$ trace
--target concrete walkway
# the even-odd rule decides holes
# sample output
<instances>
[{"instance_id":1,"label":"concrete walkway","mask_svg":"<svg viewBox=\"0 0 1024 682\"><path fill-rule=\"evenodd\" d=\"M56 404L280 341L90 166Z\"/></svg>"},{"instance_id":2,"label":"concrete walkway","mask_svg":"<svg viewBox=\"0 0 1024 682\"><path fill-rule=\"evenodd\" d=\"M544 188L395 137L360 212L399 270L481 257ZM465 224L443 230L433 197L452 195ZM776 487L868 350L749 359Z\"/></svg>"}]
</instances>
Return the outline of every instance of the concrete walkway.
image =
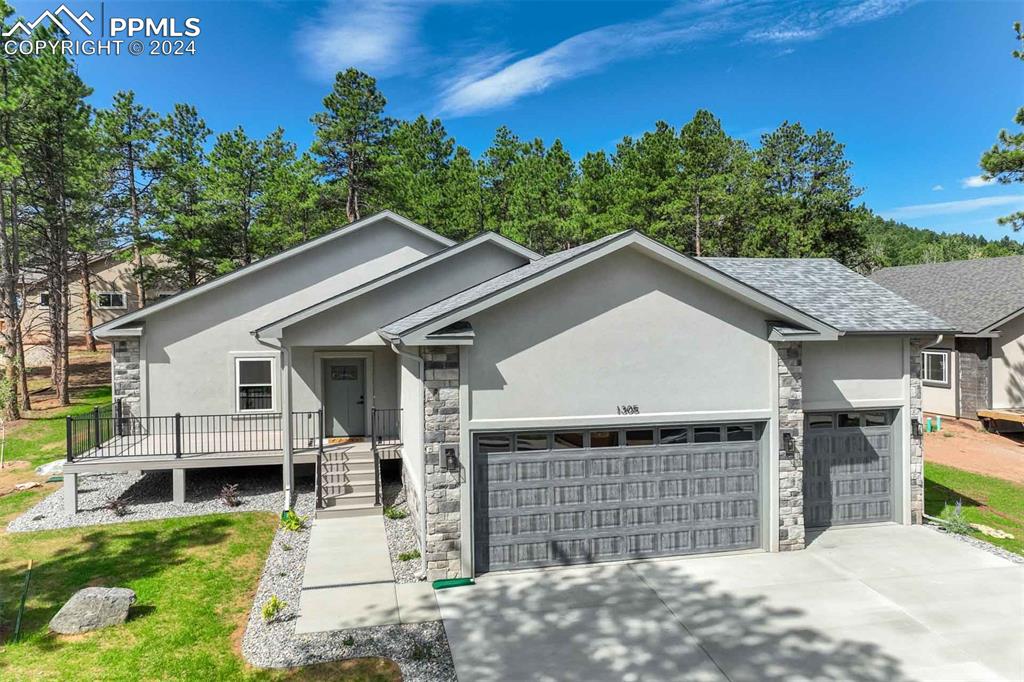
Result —
<instances>
[{"instance_id":1,"label":"concrete walkway","mask_svg":"<svg viewBox=\"0 0 1024 682\"><path fill-rule=\"evenodd\" d=\"M907 682L911 680L1024 680L1024 567L924 527L883 526L831 530L814 539L804 552L699 557L484 575L475 585L436 593L460 680L590 682L594 680L698 680L742 682L788 682L792 680L851 680L859 682Z\"/></svg>"},{"instance_id":2,"label":"concrete walkway","mask_svg":"<svg viewBox=\"0 0 1024 682\"><path fill-rule=\"evenodd\" d=\"M346 518L320 519L314 521L307 555L296 630L297 634L407 623L415 623L441 619L431 583L396 584L391 566L382 515L376 515Z\"/></svg>"}]
</instances>

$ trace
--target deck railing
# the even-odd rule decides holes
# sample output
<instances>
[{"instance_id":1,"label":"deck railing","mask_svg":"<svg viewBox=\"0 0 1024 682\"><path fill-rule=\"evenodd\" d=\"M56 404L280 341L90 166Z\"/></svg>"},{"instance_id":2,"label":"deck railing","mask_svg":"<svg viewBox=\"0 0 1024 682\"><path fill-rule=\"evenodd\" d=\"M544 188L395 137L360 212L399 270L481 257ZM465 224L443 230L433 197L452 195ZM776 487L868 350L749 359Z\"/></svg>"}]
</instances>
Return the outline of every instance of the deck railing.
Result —
<instances>
[{"instance_id":1,"label":"deck railing","mask_svg":"<svg viewBox=\"0 0 1024 682\"><path fill-rule=\"evenodd\" d=\"M177 458L201 455L252 453L282 451L282 414L275 413L198 415L149 416L141 417L131 415L120 400L110 406L98 407L88 414L66 417L67 461L98 458L148 456L172 456ZM317 449L322 443L323 425L322 410L291 412L291 438L293 450Z\"/></svg>"}]
</instances>

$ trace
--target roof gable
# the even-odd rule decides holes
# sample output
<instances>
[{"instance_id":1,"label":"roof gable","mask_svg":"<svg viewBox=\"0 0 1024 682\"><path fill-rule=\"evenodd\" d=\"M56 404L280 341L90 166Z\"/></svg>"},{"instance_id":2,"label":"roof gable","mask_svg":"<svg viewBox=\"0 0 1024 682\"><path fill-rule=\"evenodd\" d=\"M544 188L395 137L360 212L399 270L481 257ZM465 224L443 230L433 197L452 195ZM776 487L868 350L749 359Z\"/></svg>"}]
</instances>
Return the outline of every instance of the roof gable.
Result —
<instances>
[{"instance_id":1,"label":"roof gable","mask_svg":"<svg viewBox=\"0 0 1024 682\"><path fill-rule=\"evenodd\" d=\"M111 320L94 328L94 333L101 336L123 325L139 321L157 312L184 302L240 279L262 271L266 268L364 229L387 221L404 228L443 247L453 246L454 242L424 227L390 211L383 211L337 229L314 239L307 241L184 291L138 310Z\"/></svg>"},{"instance_id":2,"label":"roof gable","mask_svg":"<svg viewBox=\"0 0 1024 682\"><path fill-rule=\"evenodd\" d=\"M998 257L885 268L870 275L872 280L948 321L957 331L967 334L987 333L1005 321L1024 311L1024 256Z\"/></svg>"},{"instance_id":3,"label":"roof gable","mask_svg":"<svg viewBox=\"0 0 1024 682\"><path fill-rule=\"evenodd\" d=\"M449 247L370 281L326 299L318 303L262 326L253 332L257 337L276 338L280 337L286 327L293 325L363 295L376 290L449 259L457 255L486 244L492 244L521 257L525 262L540 259L540 255L496 233L487 231L461 243Z\"/></svg>"},{"instance_id":4,"label":"roof gable","mask_svg":"<svg viewBox=\"0 0 1024 682\"><path fill-rule=\"evenodd\" d=\"M547 256L446 298L387 325L380 330L381 336L390 341L398 341L411 345L426 341L431 334L478 312L620 249L633 247L640 249L650 256L699 278L714 286L791 322L809 329L820 338L838 338L837 330L808 314L703 263L680 253L635 231L625 231Z\"/></svg>"}]
</instances>

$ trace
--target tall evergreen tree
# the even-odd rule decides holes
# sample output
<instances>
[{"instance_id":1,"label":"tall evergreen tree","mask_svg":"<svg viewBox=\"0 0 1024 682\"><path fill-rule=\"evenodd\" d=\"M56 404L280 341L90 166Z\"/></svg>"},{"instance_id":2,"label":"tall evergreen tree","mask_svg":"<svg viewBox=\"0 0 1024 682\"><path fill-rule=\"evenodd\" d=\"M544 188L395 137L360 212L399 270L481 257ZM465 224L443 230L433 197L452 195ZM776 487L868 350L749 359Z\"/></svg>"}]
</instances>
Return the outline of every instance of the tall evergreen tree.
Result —
<instances>
[{"instance_id":1,"label":"tall evergreen tree","mask_svg":"<svg viewBox=\"0 0 1024 682\"><path fill-rule=\"evenodd\" d=\"M154 269L147 266L143 256L153 249L155 241L151 224L153 205L151 188L155 178L155 169L152 165L154 148L160 127L160 120L157 114L136 102L134 91L119 91L114 96L111 108L97 113L100 148L109 167L109 187L107 191L107 208L118 232L126 238L131 248L135 293L140 305L146 305L146 292L155 275Z\"/></svg>"},{"instance_id":2,"label":"tall evergreen tree","mask_svg":"<svg viewBox=\"0 0 1024 682\"><path fill-rule=\"evenodd\" d=\"M445 181L456 144L438 119L428 120L421 115L411 122L398 122L392 129L385 142L386 151L380 161L379 179L380 183L378 202L381 208L389 208L417 222L434 227L448 224L443 197Z\"/></svg>"},{"instance_id":3,"label":"tall evergreen tree","mask_svg":"<svg viewBox=\"0 0 1024 682\"><path fill-rule=\"evenodd\" d=\"M153 185L154 212L153 227L160 235L160 251L170 260L163 274L171 282L183 288L196 286L216 273L216 253L211 247L214 241L206 204L206 157L205 144L211 132L194 107L186 104L176 104L172 112L163 119L159 136L152 159L153 168L157 169L158 179Z\"/></svg>"},{"instance_id":4,"label":"tall evergreen tree","mask_svg":"<svg viewBox=\"0 0 1024 682\"><path fill-rule=\"evenodd\" d=\"M980 163L987 179L993 179L1004 184L1024 182L1024 130L1010 132L1004 129L999 133L997 143L982 155ZM999 224L1009 225L1015 230L1020 230L1024 225L1024 210L999 218ZM1019 45L1024 44L1024 36L1020 22L1015 22L1013 28ZM1014 122L1019 126L1024 126L1024 107L1020 107L1015 115ZM1024 49L1017 49L1012 52L1013 58L1024 61Z\"/></svg>"},{"instance_id":5,"label":"tall evergreen tree","mask_svg":"<svg viewBox=\"0 0 1024 682\"><path fill-rule=\"evenodd\" d=\"M384 114L386 99L378 89L374 78L353 68L337 73L332 92L322 101L326 110L313 115L312 120L316 128L316 138L312 148L313 154L320 160L323 177L330 183L343 184L345 189L345 213L349 222L360 219L367 207L372 207L379 180L376 175L382 150L381 142L387 135L392 123Z\"/></svg>"}]
</instances>

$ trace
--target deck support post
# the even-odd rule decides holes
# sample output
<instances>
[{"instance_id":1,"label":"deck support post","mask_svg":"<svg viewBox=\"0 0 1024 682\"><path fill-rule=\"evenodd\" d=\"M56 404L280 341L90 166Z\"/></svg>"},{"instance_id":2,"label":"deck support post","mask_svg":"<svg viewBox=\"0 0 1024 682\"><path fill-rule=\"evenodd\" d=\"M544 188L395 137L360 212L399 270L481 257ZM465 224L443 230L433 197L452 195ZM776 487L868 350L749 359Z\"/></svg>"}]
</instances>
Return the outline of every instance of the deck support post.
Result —
<instances>
[{"instance_id":1,"label":"deck support post","mask_svg":"<svg viewBox=\"0 0 1024 682\"><path fill-rule=\"evenodd\" d=\"M172 470L172 500L174 504L185 504L185 492L186 470L180 468Z\"/></svg>"},{"instance_id":2,"label":"deck support post","mask_svg":"<svg viewBox=\"0 0 1024 682\"><path fill-rule=\"evenodd\" d=\"M282 341L281 356L281 369L282 379L280 383L282 387L281 408L281 433L283 456L283 463L282 478L284 498L283 512L293 507L294 477L292 423L291 356L289 347L284 346Z\"/></svg>"},{"instance_id":3,"label":"deck support post","mask_svg":"<svg viewBox=\"0 0 1024 682\"><path fill-rule=\"evenodd\" d=\"M69 473L65 472L63 475L63 489L65 513L70 516L77 514L78 508L77 499L78 495L77 484L78 475L74 473Z\"/></svg>"}]
</instances>

